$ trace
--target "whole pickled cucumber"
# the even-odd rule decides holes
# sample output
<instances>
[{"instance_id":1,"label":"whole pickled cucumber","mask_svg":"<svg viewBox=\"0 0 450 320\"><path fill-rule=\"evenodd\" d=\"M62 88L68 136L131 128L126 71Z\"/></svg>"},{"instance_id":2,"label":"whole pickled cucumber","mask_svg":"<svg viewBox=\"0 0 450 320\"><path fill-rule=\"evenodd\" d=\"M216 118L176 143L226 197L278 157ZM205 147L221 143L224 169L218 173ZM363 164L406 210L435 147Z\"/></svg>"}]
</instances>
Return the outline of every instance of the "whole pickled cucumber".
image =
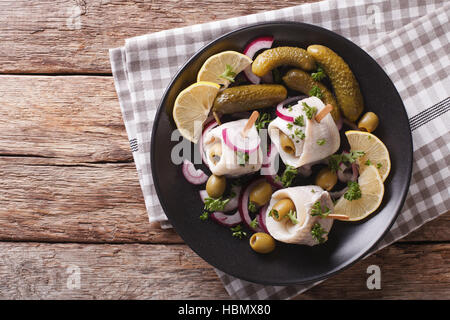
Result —
<instances>
[{"instance_id":1,"label":"whole pickled cucumber","mask_svg":"<svg viewBox=\"0 0 450 320\"><path fill-rule=\"evenodd\" d=\"M262 77L273 69L283 65L288 65L298 67L306 71L311 71L315 69L315 60L309 55L307 51L301 48L293 47L278 47L266 50L257 56L254 60L252 64L252 71L256 76Z\"/></svg>"},{"instance_id":2,"label":"whole pickled cucumber","mask_svg":"<svg viewBox=\"0 0 450 320\"><path fill-rule=\"evenodd\" d=\"M353 73L345 61L331 49L321 45L310 45L307 49L308 53L320 64L331 81L337 101L341 111L346 118L352 122L356 121L361 114L364 108L363 97L361 93L359 85Z\"/></svg>"},{"instance_id":3,"label":"whole pickled cucumber","mask_svg":"<svg viewBox=\"0 0 450 320\"><path fill-rule=\"evenodd\" d=\"M246 111L273 106L278 103L286 99L287 95L287 91L284 86L275 84L260 84L256 85L246 85L227 88L218 94L214 102L212 109L213 112L217 112L223 114L228 114Z\"/></svg>"},{"instance_id":4,"label":"whole pickled cucumber","mask_svg":"<svg viewBox=\"0 0 450 320\"><path fill-rule=\"evenodd\" d=\"M321 100L326 104L331 104L333 107L331 114L336 123L340 118L340 113L338 105L332 93L321 83L316 81L306 72L302 70L296 69L292 69L286 73L284 77L282 78L287 87L293 90L301 92L308 95L311 90L315 85L319 88L322 94Z\"/></svg>"}]
</instances>

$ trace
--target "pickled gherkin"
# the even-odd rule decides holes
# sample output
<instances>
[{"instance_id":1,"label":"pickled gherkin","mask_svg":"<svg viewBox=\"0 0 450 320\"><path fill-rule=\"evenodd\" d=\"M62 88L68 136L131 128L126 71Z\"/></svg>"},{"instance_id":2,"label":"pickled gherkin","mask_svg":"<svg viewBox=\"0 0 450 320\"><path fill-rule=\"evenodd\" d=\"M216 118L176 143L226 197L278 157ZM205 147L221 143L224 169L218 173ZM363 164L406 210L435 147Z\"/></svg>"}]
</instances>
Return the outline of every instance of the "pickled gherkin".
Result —
<instances>
[{"instance_id":1,"label":"pickled gherkin","mask_svg":"<svg viewBox=\"0 0 450 320\"><path fill-rule=\"evenodd\" d=\"M327 47L320 45L311 45L307 48L307 52L321 65L331 82L341 112L347 119L353 122L357 120L361 114L364 108L363 97L361 93L359 85L353 73L345 61L333 51Z\"/></svg>"},{"instance_id":2,"label":"pickled gherkin","mask_svg":"<svg viewBox=\"0 0 450 320\"><path fill-rule=\"evenodd\" d=\"M228 88L219 93L216 98L211 111L222 114L228 114L235 113L268 107L272 107L278 103L286 99L287 95L287 91L284 86L275 84L260 84L256 85L245 85Z\"/></svg>"}]
</instances>

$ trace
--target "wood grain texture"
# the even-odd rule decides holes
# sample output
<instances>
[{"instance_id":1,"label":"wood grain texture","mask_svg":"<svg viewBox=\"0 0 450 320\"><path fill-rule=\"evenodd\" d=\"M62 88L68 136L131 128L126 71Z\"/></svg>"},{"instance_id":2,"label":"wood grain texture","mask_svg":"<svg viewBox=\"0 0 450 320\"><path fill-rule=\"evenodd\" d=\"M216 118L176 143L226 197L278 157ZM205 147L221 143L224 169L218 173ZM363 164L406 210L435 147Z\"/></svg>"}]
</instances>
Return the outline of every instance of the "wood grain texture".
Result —
<instances>
[{"instance_id":1,"label":"wood grain texture","mask_svg":"<svg viewBox=\"0 0 450 320\"><path fill-rule=\"evenodd\" d=\"M279 9L312 1L305 0L299 1L280 0L276 1L267 0L253 1L224 0L220 1L202 0L200 5L196 0L153 0L149 1L81 0L72 1L64 0L2 0L0 4L0 30L2 37L0 44L0 72L5 73L111 73L107 49L123 45L126 38L153 32L200 23L260 12L272 9Z\"/></svg>"},{"instance_id":2,"label":"wood grain texture","mask_svg":"<svg viewBox=\"0 0 450 320\"><path fill-rule=\"evenodd\" d=\"M0 299L179 299L225 299L229 298L212 268L183 245L103 245L16 243L0 243ZM410 298L433 299L450 299L450 273L447 267L450 261L450 244L406 245L397 244L387 248L312 289L297 298L307 299L316 298L341 299L405 299ZM368 265L377 264L381 269L381 290L368 290L366 286ZM80 277L79 288L72 279L78 269Z\"/></svg>"}]
</instances>

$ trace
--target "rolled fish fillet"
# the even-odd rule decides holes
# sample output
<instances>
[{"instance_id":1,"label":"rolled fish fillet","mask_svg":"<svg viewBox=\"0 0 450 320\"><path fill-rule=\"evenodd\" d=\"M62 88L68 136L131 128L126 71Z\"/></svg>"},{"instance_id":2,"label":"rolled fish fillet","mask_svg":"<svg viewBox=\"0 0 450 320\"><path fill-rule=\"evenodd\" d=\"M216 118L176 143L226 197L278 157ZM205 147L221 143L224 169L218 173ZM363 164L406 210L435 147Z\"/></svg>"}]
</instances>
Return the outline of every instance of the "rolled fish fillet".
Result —
<instances>
[{"instance_id":1,"label":"rolled fish fillet","mask_svg":"<svg viewBox=\"0 0 450 320\"><path fill-rule=\"evenodd\" d=\"M261 169L263 158L258 132L254 124L244 137L241 133L247 123L247 119L242 119L236 121L228 122L213 129L205 136L204 149L208 165L212 173L219 176L225 175L234 177L239 176L257 171Z\"/></svg>"},{"instance_id":2,"label":"rolled fish fillet","mask_svg":"<svg viewBox=\"0 0 450 320\"><path fill-rule=\"evenodd\" d=\"M321 218L317 216L312 216L311 211L314 204L319 201L321 208L329 208L331 214L334 210L332 200L328 192L317 186L301 186L288 188L279 190L273 194L266 213L266 226L271 236L275 239L282 242L296 244L300 244L312 246L319 244L319 241L311 235L311 230L316 223L319 223L321 228L326 232L322 237L326 240L333 223L333 219L329 218ZM275 204L279 201L286 198L291 199L295 206L298 223L294 225L289 218L284 218L278 221L268 215Z\"/></svg>"},{"instance_id":3,"label":"rolled fish fillet","mask_svg":"<svg viewBox=\"0 0 450 320\"><path fill-rule=\"evenodd\" d=\"M298 102L298 104L290 108L285 108L283 112L288 116L294 118L300 117L304 125L298 125L299 122L291 122L278 117L271 122L268 127L268 133L280 154L281 158L285 164L298 168L321 160L333 154L339 149L340 143L340 138L339 131L330 113L327 114L319 123L314 118L308 119L303 103L305 103L310 107L316 107L318 112L325 106L319 98L315 97L309 97Z\"/></svg>"}]
</instances>

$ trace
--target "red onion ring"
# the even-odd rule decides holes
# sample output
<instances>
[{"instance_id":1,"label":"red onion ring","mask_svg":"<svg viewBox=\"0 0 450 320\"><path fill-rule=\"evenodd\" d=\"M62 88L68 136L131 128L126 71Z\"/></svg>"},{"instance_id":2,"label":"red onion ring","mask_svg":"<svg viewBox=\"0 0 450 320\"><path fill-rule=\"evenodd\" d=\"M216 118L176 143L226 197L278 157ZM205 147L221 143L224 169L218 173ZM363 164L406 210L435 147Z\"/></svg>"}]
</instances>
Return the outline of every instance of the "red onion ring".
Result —
<instances>
[{"instance_id":1,"label":"red onion ring","mask_svg":"<svg viewBox=\"0 0 450 320\"><path fill-rule=\"evenodd\" d=\"M227 128L226 128L222 130L222 134L223 142L230 148L235 151L237 151L247 153L251 153L257 150L258 150L260 143L259 138L257 139L258 141L257 145L255 147L247 149L237 146L230 140L232 140L227 130Z\"/></svg>"},{"instance_id":2,"label":"red onion ring","mask_svg":"<svg viewBox=\"0 0 450 320\"><path fill-rule=\"evenodd\" d=\"M268 208L269 204L264 205L266 206L261 207L257 216L258 220L258 223L260 227L264 232L269 234L268 230L266 226L266 212Z\"/></svg>"},{"instance_id":3,"label":"red onion ring","mask_svg":"<svg viewBox=\"0 0 450 320\"><path fill-rule=\"evenodd\" d=\"M265 178L276 190L284 188L283 184L280 182L276 180L276 174L272 175L266 175Z\"/></svg>"},{"instance_id":4,"label":"red onion ring","mask_svg":"<svg viewBox=\"0 0 450 320\"><path fill-rule=\"evenodd\" d=\"M268 37L260 37L255 39L250 43L245 48L243 53L247 56L253 59L255 55L259 50L271 48L274 40L274 38L270 36L266 36ZM259 84L261 80L261 78L260 78L253 73L251 69L251 65L245 69L244 72L245 75L250 82L254 84Z\"/></svg>"},{"instance_id":5,"label":"red onion ring","mask_svg":"<svg viewBox=\"0 0 450 320\"><path fill-rule=\"evenodd\" d=\"M209 167L208 165L206 153L205 155L204 150L204 143L203 145L206 136L214 127L218 126L218 123L214 120L212 120L212 121L206 124L204 128L198 144L199 146L199 151L201 155L203 163L207 166Z\"/></svg>"},{"instance_id":6,"label":"red onion ring","mask_svg":"<svg viewBox=\"0 0 450 320\"><path fill-rule=\"evenodd\" d=\"M191 183L191 184L198 185L205 183L208 179L208 175L207 175L200 169L196 170L194 165L193 164L193 163L186 159L184 159L183 162L182 166L182 170L183 174L187 181Z\"/></svg>"},{"instance_id":7,"label":"red onion ring","mask_svg":"<svg viewBox=\"0 0 450 320\"><path fill-rule=\"evenodd\" d=\"M222 212L214 212L210 214L211 219L224 226L228 227L232 227L237 225L241 223L242 221L241 215L240 214L237 210L234 214L230 215L225 214Z\"/></svg>"},{"instance_id":8,"label":"red onion ring","mask_svg":"<svg viewBox=\"0 0 450 320\"><path fill-rule=\"evenodd\" d=\"M297 101L307 96L294 96L296 97L291 97L279 103L276 107L276 112L277 116L286 121L290 122L294 122L294 117L284 114L284 105L288 104L292 102Z\"/></svg>"},{"instance_id":9,"label":"red onion ring","mask_svg":"<svg viewBox=\"0 0 450 320\"><path fill-rule=\"evenodd\" d=\"M250 192L253 188L255 186L259 183L265 180L263 179L257 179L250 183L245 187L242 189L239 198L239 205L238 210L245 225L250 229L255 232L260 232L263 230L262 229L258 227L254 229L251 225L252 220L248 209L249 198Z\"/></svg>"},{"instance_id":10,"label":"red onion ring","mask_svg":"<svg viewBox=\"0 0 450 320\"><path fill-rule=\"evenodd\" d=\"M240 194L242 187L240 186L234 186L231 188L231 192L237 194L232 198L231 198L229 202L224 206L223 212L228 212L237 209L239 203L239 199L238 195ZM209 196L206 190L200 190L199 193L201 199L203 203L205 203L205 199Z\"/></svg>"}]
</instances>

